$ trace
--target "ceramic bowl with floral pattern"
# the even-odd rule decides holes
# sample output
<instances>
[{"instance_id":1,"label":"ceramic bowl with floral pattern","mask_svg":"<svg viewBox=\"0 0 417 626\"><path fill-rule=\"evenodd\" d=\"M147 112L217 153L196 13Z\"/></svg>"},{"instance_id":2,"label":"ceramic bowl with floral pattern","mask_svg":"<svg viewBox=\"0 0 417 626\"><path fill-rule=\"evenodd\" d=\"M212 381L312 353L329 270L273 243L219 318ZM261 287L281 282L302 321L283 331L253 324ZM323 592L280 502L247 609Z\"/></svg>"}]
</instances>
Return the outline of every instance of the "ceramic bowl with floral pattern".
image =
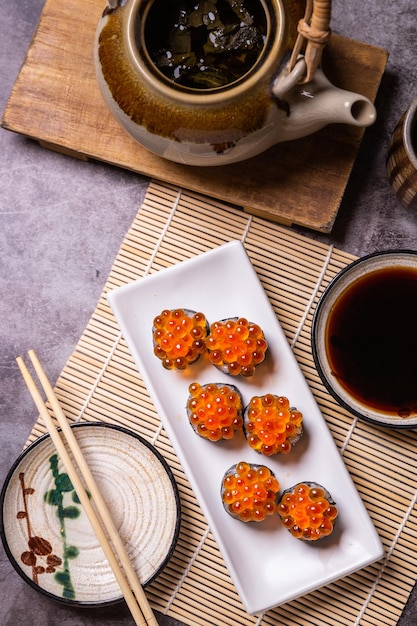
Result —
<instances>
[{"instance_id":1,"label":"ceramic bowl with floral pattern","mask_svg":"<svg viewBox=\"0 0 417 626\"><path fill-rule=\"evenodd\" d=\"M122 595L112 571L52 442L49 435L45 435L26 448L14 464L7 477L1 493L0 531L5 550L12 564L25 581L39 591L64 603L91 606L111 604L122 599ZM154 580L164 567L172 554L178 537L180 521L180 510L178 490L171 470L159 452L143 438L126 429L99 423L74 424L74 433L106 503L140 580L144 587Z\"/></svg>"}]
</instances>

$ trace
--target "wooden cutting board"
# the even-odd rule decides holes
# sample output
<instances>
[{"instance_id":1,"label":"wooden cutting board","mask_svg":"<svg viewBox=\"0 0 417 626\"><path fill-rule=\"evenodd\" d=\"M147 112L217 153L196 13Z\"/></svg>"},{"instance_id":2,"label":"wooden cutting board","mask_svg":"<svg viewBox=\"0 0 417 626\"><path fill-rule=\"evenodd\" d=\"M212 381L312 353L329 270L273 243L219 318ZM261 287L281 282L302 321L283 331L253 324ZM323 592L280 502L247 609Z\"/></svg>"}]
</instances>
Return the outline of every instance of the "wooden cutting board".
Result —
<instances>
[{"instance_id":1,"label":"wooden cutting board","mask_svg":"<svg viewBox=\"0 0 417 626\"><path fill-rule=\"evenodd\" d=\"M105 0L46 0L37 28L10 96L1 123L4 128L31 137L46 147L83 159L96 159L207 195L242 208L249 213L288 225L296 224L326 233L331 231L365 130L334 124L309 137L273 147L264 154L241 163L219 167L189 167L170 162L152 154L135 142L110 114L103 100L96 81L93 63L93 48L96 26L105 5ZM361 93L374 100L387 62L388 54L385 50L333 34L325 51L324 69L330 79L338 86Z\"/></svg>"}]
</instances>

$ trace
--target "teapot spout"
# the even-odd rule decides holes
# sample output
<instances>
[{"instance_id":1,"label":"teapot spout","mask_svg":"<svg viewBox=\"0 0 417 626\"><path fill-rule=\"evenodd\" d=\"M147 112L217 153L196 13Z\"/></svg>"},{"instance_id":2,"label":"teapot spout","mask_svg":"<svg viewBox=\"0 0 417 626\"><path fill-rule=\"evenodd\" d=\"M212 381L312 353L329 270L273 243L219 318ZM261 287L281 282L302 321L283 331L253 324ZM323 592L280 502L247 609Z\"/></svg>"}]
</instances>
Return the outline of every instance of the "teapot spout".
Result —
<instances>
[{"instance_id":1,"label":"teapot spout","mask_svg":"<svg viewBox=\"0 0 417 626\"><path fill-rule=\"evenodd\" d=\"M374 104L366 97L360 94L338 88L331 84L320 70L317 79L315 89L312 87L311 92L307 92L313 95L317 107L316 115L322 107L325 115L327 110L328 119L328 123L343 123L359 127L367 127L373 124L376 119L376 110Z\"/></svg>"},{"instance_id":2,"label":"teapot spout","mask_svg":"<svg viewBox=\"0 0 417 626\"><path fill-rule=\"evenodd\" d=\"M278 103L280 108L284 107L287 112L286 120L281 124L281 134L280 141L299 138L315 132L329 124L341 123L359 127L366 127L372 125L376 119L376 110L374 105L366 96L335 87L327 78L321 69L317 70L313 79L307 83L301 82L305 72L305 61L301 56L293 69L289 74L285 69L277 78L272 87L272 92Z\"/></svg>"},{"instance_id":3,"label":"teapot spout","mask_svg":"<svg viewBox=\"0 0 417 626\"><path fill-rule=\"evenodd\" d=\"M356 99L352 98L351 102L347 103L349 119L348 123L356 126L367 127L373 124L376 119L376 111L372 102L367 97L356 95Z\"/></svg>"}]
</instances>

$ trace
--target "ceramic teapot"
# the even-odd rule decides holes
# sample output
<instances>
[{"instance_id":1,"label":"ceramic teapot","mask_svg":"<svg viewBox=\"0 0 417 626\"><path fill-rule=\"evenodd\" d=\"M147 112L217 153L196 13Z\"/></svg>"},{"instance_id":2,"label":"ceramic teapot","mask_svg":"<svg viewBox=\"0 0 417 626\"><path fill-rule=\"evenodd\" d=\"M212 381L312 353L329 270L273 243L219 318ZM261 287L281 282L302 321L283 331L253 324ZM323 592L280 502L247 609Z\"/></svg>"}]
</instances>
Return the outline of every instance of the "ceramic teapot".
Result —
<instances>
[{"instance_id":1,"label":"ceramic teapot","mask_svg":"<svg viewBox=\"0 0 417 626\"><path fill-rule=\"evenodd\" d=\"M337 89L328 81L319 67L322 50L329 36L330 0L180 0L109 0L97 28L95 47L95 65L99 85L106 103L118 121L141 145L157 155L183 164L208 166L233 163L255 156L275 144L308 135L331 123L345 123L360 126L371 125L376 117L374 105L362 95Z\"/></svg>"}]
</instances>

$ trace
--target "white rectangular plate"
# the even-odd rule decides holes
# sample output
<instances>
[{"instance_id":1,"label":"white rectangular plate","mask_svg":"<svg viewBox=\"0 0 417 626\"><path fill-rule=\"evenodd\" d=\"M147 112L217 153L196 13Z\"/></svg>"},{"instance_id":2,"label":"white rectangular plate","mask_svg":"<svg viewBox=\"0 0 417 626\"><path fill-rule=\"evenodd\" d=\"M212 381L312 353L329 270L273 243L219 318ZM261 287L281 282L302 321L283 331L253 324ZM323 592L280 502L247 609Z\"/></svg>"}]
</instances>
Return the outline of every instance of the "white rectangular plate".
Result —
<instances>
[{"instance_id":1,"label":"white rectangular plate","mask_svg":"<svg viewBox=\"0 0 417 626\"><path fill-rule=\"evenodd\" d=\"M108 299L154 403L218 544L237 590L248 613L255 614L286 602L357 570L383 557L383 547L296 360L269 301L241 243L235 241L108 293ZM202 383L223 382L235 384L241 391L245 405L253 395L269 393L286 396L304 415L304 435L289 454L264 457L249 448L242 434L227 442L212 443L196 435L189 423L185 410L189 384L195 381ZM262 326L269 345L269 355L251 379L230 377L220 372L203 357L185 371L166 371L153 353L152 328L154 317L164 309L185 308L203 312L210 322L239 315ZM219 495L223 475L230 466L242 460L271 467L284 490L301 481L318 482L329 490L339 508L339 515L333 535L313 545L293 538L277 519L268 518L262 523L241 523L225 512Z\"/></svg>"}]
</instances>

